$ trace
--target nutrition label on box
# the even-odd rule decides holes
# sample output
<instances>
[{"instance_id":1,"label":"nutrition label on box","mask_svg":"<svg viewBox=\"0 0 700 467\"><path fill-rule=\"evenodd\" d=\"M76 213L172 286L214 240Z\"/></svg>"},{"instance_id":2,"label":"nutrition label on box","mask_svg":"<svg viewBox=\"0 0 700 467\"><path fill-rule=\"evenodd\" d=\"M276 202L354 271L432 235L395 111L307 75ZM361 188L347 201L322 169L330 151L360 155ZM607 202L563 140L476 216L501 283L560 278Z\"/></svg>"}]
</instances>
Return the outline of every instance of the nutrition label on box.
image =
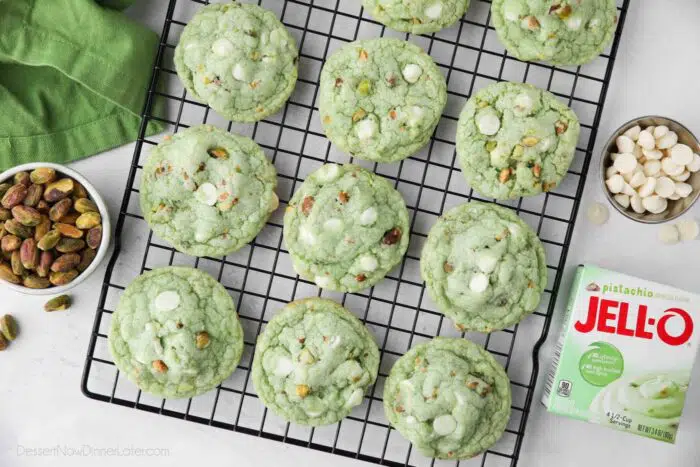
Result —
<instances>
[{"instance_id":1,"label":"nutrition label on box","mask_svg":"<svg viewBox=\"0 0 700 467\"><path fill-rule=\"evenodd\" d=\"M698 348L698 332L695 328L700 297L674 288L592 266L586 265L578 268L567 307L563 330L557 345L551 370L548 375L542 402L551 412L631 432L670 443L674 443L688 388L690 375Z\"/></svg>"}]
</instances>

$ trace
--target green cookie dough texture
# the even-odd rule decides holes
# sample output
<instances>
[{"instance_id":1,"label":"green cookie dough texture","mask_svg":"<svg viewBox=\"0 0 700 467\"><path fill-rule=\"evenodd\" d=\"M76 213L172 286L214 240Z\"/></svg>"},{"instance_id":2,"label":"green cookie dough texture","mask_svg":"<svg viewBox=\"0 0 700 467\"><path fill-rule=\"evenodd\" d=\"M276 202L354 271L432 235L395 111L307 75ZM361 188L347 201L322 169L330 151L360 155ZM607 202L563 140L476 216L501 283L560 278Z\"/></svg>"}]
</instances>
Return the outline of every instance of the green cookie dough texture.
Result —
<instances>
[{"instance_id":1,"label":"green cookie dough texture","mask_svg":"<svg viewBox=\"0 0 700 467\"><path fill-rule=\"evenodd\" d=\"M473 201L453 208L443 215L431 229L423 249L420 262L421 274L431 297L436 303L439 310L454 321L459 329L486 332L503 329L516 323L536 309L547 282L547 269L544 249L535 232L510 209L490 204Z\"/></svg>"},{"instance_id":2,"label":"green cookie dough texture","mask_svg":"<svg viewBox=\"0 0 700 467\"><path fill-rule=\"evenodd\" d=\"M612 39L617 25L616 0L493 0L491 10L493 23L499 37L506 47L509 53L523 61L546 61L559 65L579 65L589 62L602 53Z\"/></svg>"},{"instance_id":3,"label":"green cookie dough texture","mask_svg":"<svg viewBox=\"0 0 700 467\"><path fill-rule=\"evenodd\" d=\"M435 32L450 26L461 18L469 8L470 0L415 0L408 2L401 0L363 0L363 6L376 20L395 30L420 34Z\"/></svg>"},{"instance_id":4,"label":"green cookie dough texture","mask_svg":"<svg viewBox=\"0 0 700 467\"><path fill-rule=\"evenodd\" d=\"M249 138L229 133L209 125L200 125L179 132L158 145L150 154L144 166L140 190L140 203L145 219L156 234L170 243L179 251L196 256L222 256L237 250L252 240L263 227L270 215L280 204L274 191L276 184L276 173L273 165L268 161L260 147Z\"/></svg>"},{"instance_id":5,"label":"green cookie dough texture","mask_svg":"<svg viewBox=\"0 0 700 467\"><path fill-rule=\"evenodd\" d=\"M293 38L279 21L274 13L256 5L235 3L211 4L203 7L192 19L184 29L174 55L176 70L185 87L190 94L227 118L239 122L251 122L260 120L278 111L285 103L293 91L297 77L298 52Z\"/></svg>"},{"instance_id":6,"label":"green cookie dough texture","mask_svg":"<svg viewBox=\"0 0 700 467\"><path fill-rule=\"evenodd\" d=\"M109 348L116 367L143 391L158 396L169 398L188 398L209 391L231 375L240 360L243 348L243 331L238 319L233 301L222 285L204 272L189 267L165 267L146 272L137 278L126 288L112 317L109 339Z\"/></svg>"},{"instance_id":7,"label":"green cookie dough texture","mask_svg":"<svg viewBox=\"0 0 700 467\"><path fill-rule=\"evenodd\" d=\"M480 346L465 339L438 337L430 341L413 347L395 363L386 382L383 396L385 412L391 424L422 453L427 456L442 459L463 459L472 457L488 449L502 436L510 416L511 406L510 382L503 368L492 355Z\"/></svg>"},{"instance_id":8,"label":"green cookie dough texture","mask_svg":"<svg viewBox=\"0 0 700 467\"><path fill-rule=\"evenodd\" d=\"M554 189L566 175L574 155L580 131L579 121L574 112L550 93L528 84L505 82L490 85L479 91L468 100L459 118L456 140L456 146L462 171L469 184L482 195L502 200L534 195Z\"/></svg>"},{"instance_id":9,"label":"green cookie dough texture","mask_svg":"<svg viewBox=\"0 0 700 467\"><path fill-rule=\"evenodd\" d=\"M387 38L355 41L344 46L327 60L321 72L319 106L323 127L328 138L343 150L358 158L380 162L393 162L410 156L427 144L438 123L447 98L445 78L431 58L420 47L405 41Z\"/></svg>"},{"instance_id":10,"label":"green cookie dough texture","mask_svg":"<svg viewBox=\"0 0 700 467\"><path fill-rule=\"evenodd\" d=\"M408 213L402 196L387 180L356 165L346 165L326 164L309 175L290 201L284 217L284 239L295 269L302 278L315 282L318 287L345 292L353 292L375 285L396 265L400 262L407 249L410 235Z\"/></svg>"},{"instance_id":11,"label":"green cookie dough texture","mask_svg":"<svg viewBox=\"0 0 700 467\"><path fill-rule=\"evenodd\" d=\"M289 303L268 323L263 334L259 335L253 363L253 380L256 391L264 405L286 420L305 425L319 426L337 422L349 414L356 405L361 405L366 389L376 381L380 357L378 348L367 328L351 313L334 301L318 298L309 298Z\"/></svg>"}]
</instances>

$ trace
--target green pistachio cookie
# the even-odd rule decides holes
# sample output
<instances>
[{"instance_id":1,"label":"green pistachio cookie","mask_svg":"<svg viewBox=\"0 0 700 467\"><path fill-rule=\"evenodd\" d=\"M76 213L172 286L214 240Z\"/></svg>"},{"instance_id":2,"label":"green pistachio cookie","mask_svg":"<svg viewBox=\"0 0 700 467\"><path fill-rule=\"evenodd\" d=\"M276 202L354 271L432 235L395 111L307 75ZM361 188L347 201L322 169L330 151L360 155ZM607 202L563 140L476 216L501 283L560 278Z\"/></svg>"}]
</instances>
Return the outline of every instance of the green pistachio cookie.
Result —
<instances>
[{"instance_id":1,"label":"green pistachio cookie","mask_svg":"<svg viewBox=\"0 0 700 467\"><path fill-rule=\"evenodd\" d=\"M166 267L143 273L126 288L112 317L109 339L109 348L116 367L143 391L158 396L173 398L193 397L216 387L232 373L240 360L243 348L243 332L237 316L233 301L222 285L202 271L185 267Z\"/></svg>"},{"instance_id":2,"label":"green pistachio cookie","mask_svg":"<svg viewBox=\"0 0 700 467\"><path fill-rule=\"evenodd\" d=\"M234 3L205 5L192 19L184 29L175 51L174 59L176 70L186 89L194 98L208 105L225 117L238 122L254 122L272 114L282 107L294 89L297 77L298 52L293 38L279 21L274 13L256 5Z\"/></svg>"},{"instance_id":3,"label":"green pistachio cookie","mask_svg":"<svg viewBox=\"0 0 700 467\"><path fill-rule=\"evenodd\" d=\"M504 368L482 347L465 339L437 337L431 341L415 346L400 358L392 368L385 385L383 398L386 415L392 425L422 453L428 457L457 460L472 457L488 449L502 436L510 416L511 406L510 382Z\"/></svg>"},{"instance_id":4,"label":"green pistachio cookie","mask_svg":"<svg viewBox=\"0 0 700 467\"><path fill-rule=\"evenodd\" d=\"M413 0L409 2L402 0L363 0L363 6L376 20L395 30L420 34L435 32L450 26L462 17L469 7L470 0Z\"/></svg>"},{"instance_id":5,"label":"green pistachio cookie","mask_svg":"<svg viewBox=\"0 0 700 467\"><path fill-rule=\"evenodd\" d=\"M493 23L499 37L506 47L509 53L523 61L547 61L559 65L581 65L592 60L604 51L613 38L617 23L616 0L493 0L491 10Z\"/></svg>"},{"instance_id":6,"label":"green pistachio cookie","mask_svg":"<svg viewBox=\"0 0 700 467\"><path fill-rule=\"evenodd\" d=\"M263 227L272 212L278 207L279 201L274 191L276 184L276 173L273 165L268 161L260 147L249 138L229 133L209 125L200 125L183 130L168 138L152 150L143 168L140 191L140 201L142 213L155 234L172 244L177 250L195 256L222 256L237 250L252 240Z\"/></svg>"},{"instance_id":7,"label":"green pistachio cookie","mask_svg":"<svg viewBox=\"0 0 700 467\"><path fill-rule=\"evenodd\" d=\"M268 323L263 334L258 337L252 372L255 389L263 404L284 419L298 424L315 426L335 423L349 414L355 406L361 404L366 390L376 380L380 358L378 348L367 328L351 313L334 301L318 298L309 298L289 303Z\"/></svg>"},{"instance_id":8,"label":"green pistachio cookie","mask_svg":"<svg viewBox=\"0 0 700 467\"><path fill-rule=\"evenodd\" d=\"M437 305L439 310L454 321L459 329L487 332L503 329L518 322L537 308L547 281L547 269L544 249L535 232L510 209L492 204L473 201L453 208L440 217L430 231L422 252L420 264L422 277L425 281L428 292Z\"/></svg>"},{"instance_id":9,"label":"green pistachio cookie","mask_svg":"<svg viewBox=\"0 0 700 467\"><path fill-rule=\"evenodd\" d=\"M446 102L446 83L444 77L430 56L419 47L408 42L389 38L380 38L349 43L333 54L326 62L321 72L320 85L319 110L326 135L335 144L352 155L362 159L381 162L391 162L406 158L421 149L429 140L437 125Z\"/></svg>"},{"instance_id":10,"label":"green pistachio cookie","mask_svg":"<svg viewBox=\"0 0 700 467\"><path fill-rule=\"evenodd\" d=\"M400 262L408 246L410 235L408 213L402 197L387 180L355 165L345 165L327 164L310 174L289 202L284 218L284 239L295 269L302 278L315 282L318 287L345 292L353 292L375 285L396 265Z\"/></svg>"},{"instance_id":11,"label":"green pistachio cookie","mask_svg":"<svg viewBox=\"0 0 700 467\"><path fill-rule=\"evenodd\" d=\"M550 93L527 84L506 82L491 84L474 94L467 102L459 118L456 140L456 147L463 174L471 186L482 195L502 200L534 195L554 189L566 175L574 155L580 131L579 121L574 112Z\"/></svg>"}]
</instances>

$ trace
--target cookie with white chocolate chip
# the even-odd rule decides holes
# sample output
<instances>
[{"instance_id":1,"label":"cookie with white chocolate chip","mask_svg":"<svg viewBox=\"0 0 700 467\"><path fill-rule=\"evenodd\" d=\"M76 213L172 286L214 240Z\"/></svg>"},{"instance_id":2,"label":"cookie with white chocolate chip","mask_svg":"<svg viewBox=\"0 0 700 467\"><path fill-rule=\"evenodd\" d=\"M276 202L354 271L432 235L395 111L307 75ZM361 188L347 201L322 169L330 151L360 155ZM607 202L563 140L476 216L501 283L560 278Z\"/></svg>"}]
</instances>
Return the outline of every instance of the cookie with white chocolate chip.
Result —
<instances>
[{"instance_id":1,"label":"cookie with white chocolate chip","mask_svg":"<svg viewBox=\"0 0 700 467\"><path fill-rule=\"evenodd\" d=\"M174 246L177 250L195 256L222 256L237 250L252 240L264 226L271 213L278 207L279 201L274 191L277 182L275 168L267 159L261 148L251 139L230 133L210 125L199 125L180 131L162 142L152 150L143 168L140 190L141 211L154 233Z\"/></svg>"},{"instance_id":2,"label":"cookie with white chocolate chip","mask_svg":"<svg viewBox=\"0 0 700 467\"><path fill-rule=\"evenodd\" d=\"M413 347L395 363L386 381L383 398L385 413L391 424L423 454L429 457L454 460L470 458L485 451L500 439L506 427L511 411L511 398L510 381L503 367L482 347L465 339L439 337Z\"/></svg>"},{"instance_id":3,"label":"cookie with white chocolate chip","mask_svg":"<svg viewBox=\"0 0 700 467\"><path fill-rule=\"evenodd\" d=\"M420 264L421 273L430 296L437 305L439 310L454 321L459 330L490 332L502 329L517 323L538 307L542 293L547 283L547 269L544 249L535 232L510 209L492 204L473 201L453 208L440 217L430 231L422 252Z\"/></svg>"},{"instance_id":4,"label":"cookie with white chocolate chip","mask_svg":"<svg viewBox=\"0 0 700 467\"><path fill-rule=\"evenodd\" d=\"M333 54L326 62L321 72L319 106L323 127L328 138L340 148L358 158L380 162L391 162L403 159L415 153L427 144L438 123L447 98L445 78L432 59L420 47L405 41L387 38L380 38L349 43Z\"/></svg>"},{"instance_id":5,"label":"cookie with white chocolate chip","mask_svg":"<svg viewBox=\"0 0 700 467\"><path fill-rule=\"evenodd\" d=\"M116 367L142 390L153 395L169 398L188 398L209 391L231 375L240 360L243 348L243 333L232 299L223 286L206 273L189 267L165 267L146 272L137 278L126 288L112 317L108 343Z\"/></svg>"},{"instance_id":6,"label":"cookie with white chocolate chip","mask_svg":"<svg viewBox=\"0 0 700 467\"><path fill-rule=\"evenodd\" d=\"M574 155L580 131L579 121L574 112L550 93L528 84L505 82L499 82L481 89L468 100L459 118L456 140L456 147L463 174L472 187L482 195L502 200L534 195L554 189L566 175Z\"/></svg>"},{"instance_id":7,"label":"cookie with white chocolate chip","mask_svg":"<svg viewBox=\"0 0 700 467\"><path fill-rule=\"evenodd\" d=\"M263 404L284 419L298 424L316 426L335 423L349 414L355 406L361 404L366 391L376 380L380 358L378 347L368 329L350 312L334 301L320 298L309 298L289 303L269 321L263 334L258 337L252 372L254 387Z\"/></svg>"},{"instance_id":8,"label":"cookie with white chocolate chip","mask_svg":"<svg viewBox=\"0 0 700 467\"><path fill-rule=\"evenodd\" d=\"M284 241L292 259L294 268L301 277L315 282L317 286L336 291L353 292L375 285L395 266L400 262L408 246L410 234L408 213L402 196L387 180L356 165L346 165L326 164L309 175L290 201L284 217Z\"/></svg>"},{"instance_id":9,"label":"cookie with white chocolate chip","mask_svg":"<svg viewBox=\"0 0 700 467\"><path fill-rule=\"evenodd\" d=\"M491 16L498 35L510 54L524 61L545 61L560 65L581 65L593 60L606 48L613 38L617 23L616 0L492 0Z\"/></svg>"},{"instance_id":10,"label":"cookie with white chocolate chip","mask_svg":"<svg viewBox=\"0 0 700 467\"><path fill-rule=\"evenodd\" d=\"M212 4L204 6L192 19L184 29L175 52L174 59L176 70L186 89L195 99L207 104L226 118L239 122L251 122L260 120L278 111L285 103L294 89L297 78L298 52L294 40L273 12L256 5L233 2L225 4Z\"/></svg>"},{"instance_id":11,"label":"cookie with white chocolate chip","mask_svg":"<svg viewBox=\"0 0 700 467\"><path fill-rule=\"evenodd\" d=\"M416 0L409 2L401 0L363 0L363 6L376 20L395 30L419 34L434 32L450 26L462 17L469 7L470 0Z\"/></svg>"}]
</instances>

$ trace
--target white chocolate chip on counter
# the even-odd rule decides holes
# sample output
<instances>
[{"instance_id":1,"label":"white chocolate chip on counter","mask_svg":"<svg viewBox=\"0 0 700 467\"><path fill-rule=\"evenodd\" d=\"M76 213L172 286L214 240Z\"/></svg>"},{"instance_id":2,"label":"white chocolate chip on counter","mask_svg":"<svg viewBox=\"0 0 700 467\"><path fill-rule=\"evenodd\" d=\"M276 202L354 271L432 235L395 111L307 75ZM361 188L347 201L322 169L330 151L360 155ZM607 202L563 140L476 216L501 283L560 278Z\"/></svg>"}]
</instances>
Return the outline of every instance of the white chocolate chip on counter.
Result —
<instances>
[{"instance_id":1,"label":"white chocolate chip on counter","mask_svg":"<svg viewBox=\"0 0 700 467\"><path fill-rule=\"evenodd\" d=\"M667 134L660 138L656 142L656 147L660 149L669 149L677 144L678 138L677 134L671 130Z\"/></svg>"},{"instance_id":2,"label":"white chocolate chip on counter","mask_svg":"<svg viewBox=\"0 0 700 467\"><path fill-rule=\"evenodd\" d=\"M246 75L245 70L241 64L237 63L234 67L232 72L233 78L239 81L246 81Z\"/></svg>"},{"instance_id":3,"label":"white chocolate chip on counter","mask_svg":"<svg viewBox=\"0 0 700 467\"><path fill-rule=\"evenodd\" d=\"M377 210L373 207L369 207L361 213L359 220L360 224L364 226L371 225L375 223L378 217Z\"/></svg>"},{"instance_id":4,"label":"white chocolate chip on counter","mask_svg":"<svg viewBox=\"0 0 700 467\"><path fill-rule=\"evenodd\" d=\"M666 157L661 160L661 167L664 172L670 176L677 176L681 174L685 170L684 166L676 164L670 157Z\"/></svg>"},{"instance_id":5,"label":"white chocolate chip on counter","mask_svg":"<svg viewBox=\"0 0 700 467\"><path fill-rule=\"evenodd\" d=\"M358 138L362 141L367 141L375 135L377 129L377 125L373 119L366 118L357 123L356 128L356 134Z\"/></svg>"},{"instance_id":6,"label":"white chocolate chip on counter","mask_svg":"<svg viewBox=\"0 0 700 467\"><path fill-rule=\"evenodd\" d=\"M616 141L616 145L619 153L633 153L635 146L635 142L630 138L624 135L622 135L617 137Z\"/></svg>"},{"instance_id":7,"label":"white chocolate chip on counter","mask_svg":"<svg viewBox=\"0 0 700 467\"><path fill-rule=\"evenodd\" d=\"M425 16L433 20L440 18L442 11L442 5L440 2L436 2L430 6L425 9L424 12Z\"/></svg>"},{"instance_id":8,"label":"white chocolate chip on counter","mask_svg":"<svg viewBox=\"0 0 700 467\"><path fill-rule=\"evenodd\" d=\"M606 180L606 185L612 194L616 194L622 192L624 188L625 182L624 178L620 174L616 174Z\"/></svg>"},{"instance_id":9,"label":"white chocolate chip on counter","mask_svg":"<svg viewBox=\"0 0 700 467\"><path fill-rule=\"evenodd\" d=\"M700 155L696 154L694 154L692 162L690 162L687 166L688 171L692 173L700 171Z\"/></svg>"},{"instance_id":10,"label":"white chocolate chip on counter","mask_svg":"<svg viewBox=\"0 0 700 467\"><path fill-rule=\"evenodd\" d=\"M615 201L621 206L625 208L625 209L630 207L630 201L631 197L627 195L623 194L618 194L614 196Z\"/></svg>"},{"instance_id":11,"label":"white chocolate chip on counter","mask_svg":"<svg viewBox=\"0 0 700 467\"><path fill-rule=\"evenodd\" d=\"M482 293L488 288L489 284L489 278L484 274L478 273L473 275L470 281L469 286L470 290L476 293Z\"/></svg>"},{"instance_id":12,"label":"white chocolate chip on counter","mask_svg":"<svg viewBox=\"0 0 700 467\"><path fill-rule=\"evenodd\" d=\"M677 244L680 239L680 234L678 230L675 225L669 224L665 224L660 227L658 234L658 237L661 242L665 244L670 245Z\"/></svg>"},{"instance_id":13,"label":"white chocolate chip on counter","mask_svg":"<svg viewBox=\"0 0 700 467\"><path fill-rule=\"evenodd\" d=\"M317 178L321 181L329 182L334 180L338 177L340 173L340 167L336 164L327 164L320 168L317 172Z\"/></svg>"},{"instance_id":14,"label":"white chocolate chip on counter","mask_svg":"<svg viewBox=\"0 0 700 467\"><path fill-rule=\"evenodd\" d=\"M198 201L204 204L211 206L215 205L217 201L218 195L216 187L210 183L203 183L199 187L195 193L195 196Z\"/></svg>"},{"instance_id":15,"label":"white chocolate chip on counter","mask_svg":"<svg viewBox=\"0 0 700 467\"><path fill-rule=\"evenodd\" d=\"M635 156L631 153L621 153L614 162L614 167L622 174L628 174L633 173L637 165L637 160Z\"/></svg>"},{"instance_id":16,"label":"white chocolate chip on counter","mask_svg":"<svg viewBox=\"0 0 700 467\"><path fill-rule=\"evenodd\" d=\"M679 233L680 239L683 241L691 241L696 239L700 233L700 227L695 220L685 220L677 223L676 227Z\"/></svg>"},{"instance_id":17,"label":"white chocolate chip on counter","mask_svg":"<svg viewBox=\"0 0 700 467\"><path fill-rule=\"evenodd\" d=\"M653 134L654 138L659 139L665 136L669 133L669 129L667 126L661 125L654 128L653 129Z\"/></svg>"},{"instance_id":18,"label":"white chocolate chip on counter","mask_svg":"<svg viewBox=\"0 0 700 467\"><path fill-rule=\"evenodd\" d=\"M694 155L691 148L684 144L677 144L669 149L669 155L675 164L682 166L685 166L691 163L693 160Z\"/></svg>"},{"instance_id":19,"label":"white chocolate chip on counter","mask_svg":"<svg viewBox=\"0 0 700 467\"><path fill-rule=\"evenodd\" d=\"M325 230L336 233L341 231L343 229L344 225L342 219L336 218L330 218L324 222L323 226Z\"/></svg>"},{"instance_id":20,"label":"white chocolate chip on counter","mask_svg":"<svg viewBox=\"0 0 700 467\"><path fill-rule=\"evenodd\" d=\"M378 266L378 260L373 256L368 254L360 257L360 267L365 271L371 272L376 270Z\"/></svg>"},{"instance_id":21,"label":"white chocolate chip on counter","mask_svg":"<svg viewBox=\"0 0 700 467\"><path fill-rule=\"evenodd\" d=\"M222 57L227 56L233 53L234 49L233 44L229 40L224 38L217 39L212 45L212 51L217 55Z\"/></svg>"},{"instance_id":22,"label":"white chocolate chip on counter","mask_svg":"<svg viewBox=\"0 0 700 467\"><path fill-rule=\"evenodd\" d=\"M630 128L623 133L623 135L633 140L633 141L637 141L642 128L638 125L637 125Z\"/></svg>"},{"instance_id":23,"label":"white chocolate chip on counter","mask_svg":"<svg viewBox=\"0 0 700 467\"><path fill-rule=\"evenodd\" d=\"M653 149L656 145L656 141L651 133L647 129L640 132L638 137L637 144L643 148L649 150Z\"/></svg>"},{"instance_id":24,"label":"white chocolate chip on counter","mask_svg":"<svg viewBox=\"0 0 700 467\"><path fill-rule=\"evenodd\" d=\"M676 187L675 182L667 177L663 176L658 178L656 184L655 189L655 193L664 198L668 198L674 194Z\"/></svg>"},{"instance_id":25,"label":"white chocolate chip on counter","mask_svg":"<svg viewBox=\"0 0 700 467\"><path fill-rule=\"evenodd\" d=\"M422 74L422 70L420 66L416 64L408 64L402 69L402 74L404 78L408 83L412 84L416 83Z\"/></svg>"},{"instance_id":26,"label":"white chocolate chip on counter","mask_svg":"<svg viewBox=\"0 0 700 467\"><path fill-rule=\"evenodd\" d=\"M666 210L668 203L666 199L661 197L657 195L652 195L642 199L642 204L645 209L653 214L657 214L661 213Z\"/></svg>"},{"instance_id":27,"label":"white chocolate chip on counter","mask_svg":"<svg viewBox=\"0 0 700 467\"><path fill-rule=\"evenodd\" d=\"M180 297L178 293L174 291L164 291L157 295L154 302L155 307L159 311L170 311L178 307L180 303Z\"/></svg>"},{"instance_id":28,"label":"white chocolate chip on counter","mask_svg":"<svg viewBox=\"0 0 700 467\"><path fill-rule=\"evenodd\" d=\"M639 195L635 195L635 196L630 197L630 205L634 212L638 213L639 214L643 214L646 210L643 206L642 199Z\"/></svg>"},{"instance_id":29,"label":"white chocolate chip on counter","mask_svg":"<svg viewBox=\"0 0 700 467\"><path fill-rule=\"evenodd\" d=\"M454 432L457 426L457 422L453 416L449 414L437 416L433 421L433 431L440 436L446 436Z\"/></svg>"},{"instance_id":30,"label":"white chocolate chip on counter","mask_svg":"<svg viewBox=\"0 0 700 467\"><path fill-rule=\"evenodd\" d=\"M587 210L587 216L590 222L597 225L602 225L606 223L609 218L609 212L608 207L601 203L592 203ZM626 194L621 196L627 196Z\"/></svg>"},{"instance_id":31,"label":"white chocolate chip on counter","mask_svg":"<svg viewBox=\"0 0 700 467\"><path fill-rule=\"evenodd\" d=\"M496 134L499 131L501 124L500 120L497 115L493 112L482 112L477 116L476 121L479 131L483 134L488 136Z\"/></svg>"},{"instance_id":32,"label":"white chocolate chip on counter","mask_svg":"<svg viewBox=\"0 0 700 467\"><path fill-rule=\"evenodd\" d=\"M689 184L681 182L676 182L674 188L674 192L681 198L687 198L692 193L693 189L693 187Z\"/></svg>"}]
</instances>

